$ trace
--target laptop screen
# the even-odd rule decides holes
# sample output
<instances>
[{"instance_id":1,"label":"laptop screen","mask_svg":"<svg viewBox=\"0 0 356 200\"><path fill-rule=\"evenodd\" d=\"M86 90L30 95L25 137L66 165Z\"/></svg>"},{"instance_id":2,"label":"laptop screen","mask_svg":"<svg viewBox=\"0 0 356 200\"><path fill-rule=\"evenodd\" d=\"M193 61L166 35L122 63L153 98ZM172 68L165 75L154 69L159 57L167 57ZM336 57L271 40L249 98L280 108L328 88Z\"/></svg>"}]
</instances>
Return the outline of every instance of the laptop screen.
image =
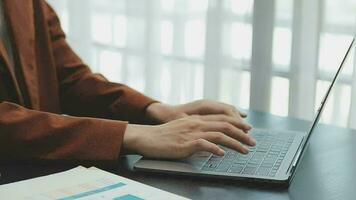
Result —
<instances>
[{"instance_id":1,"label":"laptop screen","mask_svg":"<svg viewBox=\"0 0 356 200\"><path fill-rule=\"evenodd\" d=\"M308 141L312 133L322 116L323 110L327 107L327 103L330 98L330 97L334 91L334 88L338 85L340 81L349 82L352 80L353 73L352 66L350 68L350 63L348 63L350 57L352 53L354 41L356 41L354 37L345 50L345 52L340 65L338 67L332 80L320 105L320 107L318 107L317 112L309 132L308 137L306 141ZM346 69L345 66L349 66Z\"/></svg>"},{"instance_id":2,"label":"laptop screen","mask_svg":"<svg viewBox=\"0 0 356 200\"><path fill-rule=\"evenodd\" d=\"M329 72L333 74L335 74L334 75L331 82L327 88L326 93L324 97L321 102L320 107L318 107L316 115L313 121L310 129L305 140L301 147L302 147L297 154L295 162L293 165L296 166L298 165L305 152L306 148L306 147L315 128L316 128L319 121L322 117L322 114L326 107L328 107L327 102L334 91L335 87L339 84L340 81L343 82L347 83L352 82L353 78L353 65L348 61L350 61L349 57L353 54L354 54L353 49L355 38L354 38L347 44L349 45L345 45L345 49L343 52L343 56L342 56L340 65L337 68L335 65L336 72ZM334 55L329 55L332 56L336 56Z\"/></svg>"}]
</instances>

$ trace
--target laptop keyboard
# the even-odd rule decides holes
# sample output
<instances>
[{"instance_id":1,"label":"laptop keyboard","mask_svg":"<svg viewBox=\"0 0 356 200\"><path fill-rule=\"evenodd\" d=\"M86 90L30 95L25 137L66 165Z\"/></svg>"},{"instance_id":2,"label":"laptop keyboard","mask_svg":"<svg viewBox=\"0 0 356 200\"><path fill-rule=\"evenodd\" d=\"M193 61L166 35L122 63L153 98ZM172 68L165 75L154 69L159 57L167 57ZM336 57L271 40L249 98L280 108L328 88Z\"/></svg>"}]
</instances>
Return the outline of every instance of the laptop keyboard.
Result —
<instances>
[{"instance_id":1,"label":"laptop keyboard","mask_svg":"<svg viewBox=\"0 0 356 200\"><path fill-rule=\"evenodd\" d=\"M225 151L225 155L221 157L214 155L213 154L207 162L203 165L202 170L204 171L217 172L221 172L237 174L250 175L267 176L274 177L277 173L296 135L271 134L266 130L254 130L252 136L256 139L257 143L256 147L251 147L249 154L245 155L237 152L237 151L222 147Z\"/></svg>"}]
</instances>

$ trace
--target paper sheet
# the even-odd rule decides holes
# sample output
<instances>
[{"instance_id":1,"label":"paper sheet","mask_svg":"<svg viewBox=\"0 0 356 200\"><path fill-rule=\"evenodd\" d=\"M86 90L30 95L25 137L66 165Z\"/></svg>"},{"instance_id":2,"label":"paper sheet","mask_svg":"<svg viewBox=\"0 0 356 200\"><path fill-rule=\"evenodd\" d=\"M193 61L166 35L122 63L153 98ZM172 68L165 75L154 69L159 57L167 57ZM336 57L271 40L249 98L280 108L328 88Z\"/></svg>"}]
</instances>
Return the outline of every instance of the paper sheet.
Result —
<instances>
[{"instance_id":1,"label":"paper sheet","mask_svg":"<svg viewBox=\"0 0 356 200\"><path fill-rule=\"evenodd\" d=\"M51 199L66 200L95 200L102 199L125 200L146 200L155 199L170 200L187 199L177 195L163 191L123 177L95 168L90 168L78 167L67 171L51 175L23 181L0 186L0 199L15 199L38 200L47 200Z\"/></svg>"}]
</instances>

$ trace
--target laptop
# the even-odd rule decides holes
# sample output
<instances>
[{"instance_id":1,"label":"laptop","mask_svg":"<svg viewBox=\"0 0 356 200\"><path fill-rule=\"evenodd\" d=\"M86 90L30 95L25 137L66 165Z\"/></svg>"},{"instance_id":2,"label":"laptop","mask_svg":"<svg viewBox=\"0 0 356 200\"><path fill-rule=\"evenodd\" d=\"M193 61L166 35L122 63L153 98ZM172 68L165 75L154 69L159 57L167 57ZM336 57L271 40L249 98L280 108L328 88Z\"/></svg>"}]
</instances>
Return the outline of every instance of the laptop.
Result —
<instances>
[{"instance_id":1,"label":"laptop","mask_svg":"<svg viewBox=\"0 0 356 200\"><path fill-rule=\"evenodd\" d=\"M134 170L157 172L169 173L196 176L215 177L233 179L244 181L268 183L276 184L282 186L289 186L295 176L298 167L304 155L314 130L318 123L326 103L335 84L349 55L355 39L353 39L348 48L346 53L320 106L308 132L283 130L253 129L250 134L256 139L257 143L256 147L251 147L248 155L241 154L234 150L222 147L226 152L223 157L217 156L210 153L204 152L197 153L186 159L182 160L157 160L146 158L141 158L134 166Z\"/></svg>"}]
</instances>

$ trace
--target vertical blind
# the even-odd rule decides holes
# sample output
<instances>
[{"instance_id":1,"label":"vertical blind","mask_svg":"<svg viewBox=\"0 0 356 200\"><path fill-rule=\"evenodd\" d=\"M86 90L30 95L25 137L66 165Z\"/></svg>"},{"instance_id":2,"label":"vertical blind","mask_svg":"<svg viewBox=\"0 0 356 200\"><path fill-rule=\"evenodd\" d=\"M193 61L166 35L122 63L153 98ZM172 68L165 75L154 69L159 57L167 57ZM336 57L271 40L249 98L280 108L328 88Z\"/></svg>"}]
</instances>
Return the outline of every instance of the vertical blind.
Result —
<instances>
[{"instance_id":1,"label":"vertical blind","mask_svg":"<svg viewBox=\"0 0 356 200\"><path fill-rule=\"evenodd\" d=\"M47 0L57 11L60 17L69 42L76 51L93 70L106 76L109 80L124 83L155 98L167 103L176 104L204 98L222 101L244 109L260 110L278 115L309 119L313 117L330 82L356 29L356 3L352 0L237 0ZM354 69L355 50L347 63L347 68L329 101L322 121L342 126L356 128L356 83Z\"/></svg>"}]
</instances>

